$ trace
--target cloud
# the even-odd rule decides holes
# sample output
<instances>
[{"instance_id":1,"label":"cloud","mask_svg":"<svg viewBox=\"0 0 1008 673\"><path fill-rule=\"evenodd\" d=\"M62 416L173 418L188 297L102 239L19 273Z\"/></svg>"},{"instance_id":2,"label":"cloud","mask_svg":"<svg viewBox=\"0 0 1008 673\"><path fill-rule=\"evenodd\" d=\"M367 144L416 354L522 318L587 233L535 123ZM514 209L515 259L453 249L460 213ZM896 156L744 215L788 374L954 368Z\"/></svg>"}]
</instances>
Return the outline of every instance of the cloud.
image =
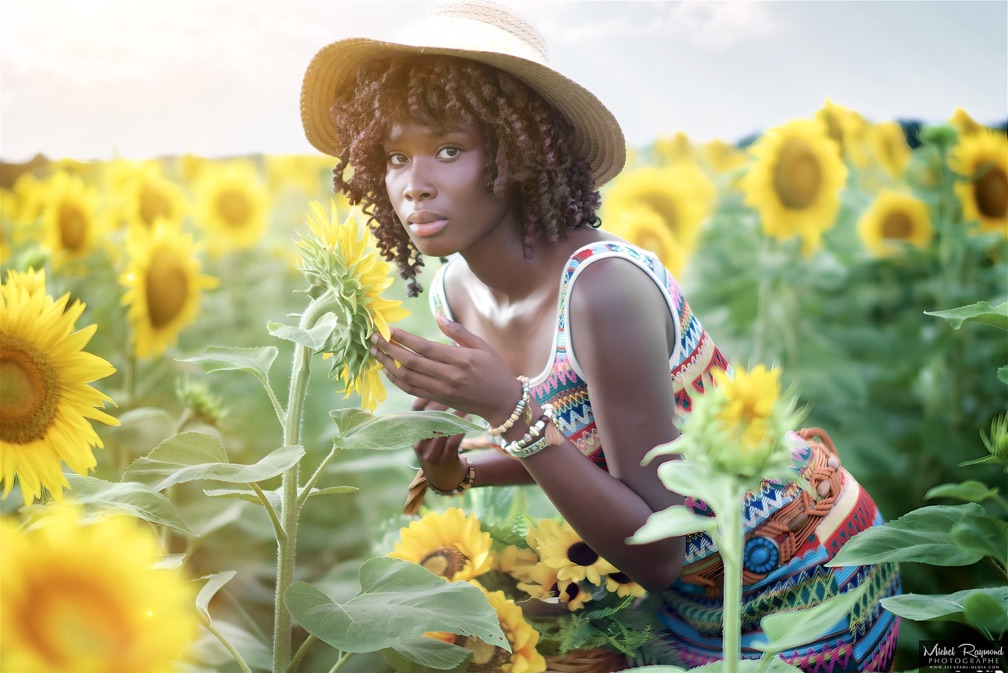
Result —
<instances>
[{"instance_id":1,"label":"cloud","mask_svg":"<svg viewBox=\"0 0 1008 673\"><path fill-rule=\"evenodd\" d=\"M700 2L694 1L672 2L655 1L624 3L559 3L540 9L528 8L539 15L543 30L554 43L580 44L646 37L661 37L690 46L699 51L719 52L786 32L788 25L776 3L749 1L717 2Z\"/></svg>"}]
</instances>

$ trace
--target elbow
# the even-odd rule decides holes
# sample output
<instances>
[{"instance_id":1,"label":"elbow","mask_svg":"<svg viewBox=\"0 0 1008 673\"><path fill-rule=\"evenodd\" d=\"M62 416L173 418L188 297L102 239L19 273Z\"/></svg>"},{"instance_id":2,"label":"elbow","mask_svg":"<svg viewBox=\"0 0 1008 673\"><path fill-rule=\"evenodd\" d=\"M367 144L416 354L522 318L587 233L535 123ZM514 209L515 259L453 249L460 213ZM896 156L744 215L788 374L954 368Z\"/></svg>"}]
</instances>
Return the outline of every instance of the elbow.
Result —
<instances>
[{"instance_id":1,"label":"elbow","mask_svg":"<svg viewBox=\"0 0 1008 673\"><path fill-rule=\"evenodd\" d=\"M640 546L640 551L645 552L635 557L639 560L633 564L633 571L628 570L622 571L650 593L663 591L679 578L683 565L685 549L685 538L678 537Z\"/></svg>"}]
</instances>

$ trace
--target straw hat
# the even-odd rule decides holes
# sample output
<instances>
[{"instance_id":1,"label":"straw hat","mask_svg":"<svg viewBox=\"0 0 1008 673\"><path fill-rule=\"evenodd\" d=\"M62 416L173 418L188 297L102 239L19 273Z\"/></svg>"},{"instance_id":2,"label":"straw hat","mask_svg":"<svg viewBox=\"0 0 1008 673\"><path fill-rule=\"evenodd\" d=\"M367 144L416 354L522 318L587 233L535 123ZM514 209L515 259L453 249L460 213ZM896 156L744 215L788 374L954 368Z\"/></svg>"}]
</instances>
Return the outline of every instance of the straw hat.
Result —
<instances>
[{"instance_id":1,"label":"straw hat","mask_svg":"<svg viewBox=\"0 0 1008 673\"><path fill-rule=\"evenodd\" d=\"M546 42L537 31L507 8L491 2L471 1L448 4L435 9L423 24L411 27L410 34L419 38L393 42L362 38L342 39L322 48L310 62L303 81L301 95L301 116L307 138L312 145L326 154L337 156L341 151L329 113L337 91L354 86L358 69L370 60L396 55L419 54L444 54L480 61L512 74L529 85L566 116L574 125L574 149L589 163L597 185L601 185L619 173L625 162L625 141L620 127L614 116L591 92L548 66Z\"/></svg>"}]
</instances>

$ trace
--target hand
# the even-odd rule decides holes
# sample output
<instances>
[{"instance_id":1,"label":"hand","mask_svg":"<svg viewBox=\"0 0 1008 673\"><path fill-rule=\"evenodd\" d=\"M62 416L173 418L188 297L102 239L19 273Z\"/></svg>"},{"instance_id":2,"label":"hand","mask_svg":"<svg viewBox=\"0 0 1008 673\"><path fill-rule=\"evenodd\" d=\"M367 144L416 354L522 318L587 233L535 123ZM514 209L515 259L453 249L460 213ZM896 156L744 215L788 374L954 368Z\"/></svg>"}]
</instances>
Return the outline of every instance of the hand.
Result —
<instances>
[{"instance_id":1,"label":"hand","mask_svg":"<svg viewBox=\"0 0 1008 673\"><path fill-rule=\"evenodd\" d=\"M418 441L413 447L428 483L441 490L450 491L460 484L464 478L466 469L459 457L459 450L464 435L459 434L447 437L442 436ZM415 411L429 410L448 411L445 405L425 399L417 398L411 407ZM456 415L465 416L462 412L456 411Z\"/></svg>"},{"instance_id":2,"label":"hand","mask_svg":"<svg viewBox=\"0 0 1008 673\"><path fill-rule=\"evenodd\" d=\"M392 328L389 342L376 333L372 338L373 343L372 354L383 367L388 380L409 395L470 414L478 415L494 425L499 425L510 416L521 394L521 385L505 361L487 343L458 324L438 315L437 324L444 334L454 340L457 345L449 345L433 342L397 328Z\"/></svg>"}]
</instances>

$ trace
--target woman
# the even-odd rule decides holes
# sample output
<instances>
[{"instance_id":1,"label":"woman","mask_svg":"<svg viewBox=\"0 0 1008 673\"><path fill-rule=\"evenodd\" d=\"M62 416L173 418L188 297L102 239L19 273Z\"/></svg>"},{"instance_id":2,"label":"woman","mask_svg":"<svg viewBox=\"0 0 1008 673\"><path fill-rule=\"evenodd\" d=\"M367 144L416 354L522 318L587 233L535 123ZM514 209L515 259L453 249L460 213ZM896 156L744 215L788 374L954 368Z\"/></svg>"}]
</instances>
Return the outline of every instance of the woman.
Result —
<instances>
[{"instance_id":1,"label":"woman","mask_svg":"<svg viewBox=\"0 0 1008 673\"><path fill-rule=\"evenodd\" d=\"M338 41L319 52L308 69L302 91L302 115L308 140L337 159L333 187L364 207L381 252L396 263L414 296L423 255L451 258L432 281L431 301L439 327L455 344L443 345L394 328L389 342L375 336L373 352L393 384L417 398L414 409L448 409L485 418L501 448L459 454L461 436L424 441L415 446L425 483L438 493L460 493L471 487L536 482L579 535L594 550L647 589L667 596L662 618L680 661L692 666L720 657L719 604L709 570L716 551L683 536L638 546L625 543L653 513L685 501L665 488L655 472L659 461L641 465L646 452L679 436L674 420L710 382L712 368L731 369L687 305L677 283L654 256L598 229L599 186L619 172L624 162L624 140L617 121L590 92L546 66L545 44L532 28L497 5L466 3L442 8L427 24L410 30L415 42L390 43L358 38ZM807 606L867 581L873 582L870 609L841 634L784 657L810 669L825 657L843 658L842 670L884 670L890 667L897 625L877 601L899 589L892 567L871 567L853 575L826 568L828 541L813 535L825 513L797 512L798 495L780 488L762 520L803 515L792 537L812 532L815 550L798 546L775 567L749 576L744 609L749 635L759 632L759 617L771 610ZM834 479L834 501L857 490L849 523L866 528L879 520L873 504L833 459L821 479Z\"/></svg>"}]
</instances>

